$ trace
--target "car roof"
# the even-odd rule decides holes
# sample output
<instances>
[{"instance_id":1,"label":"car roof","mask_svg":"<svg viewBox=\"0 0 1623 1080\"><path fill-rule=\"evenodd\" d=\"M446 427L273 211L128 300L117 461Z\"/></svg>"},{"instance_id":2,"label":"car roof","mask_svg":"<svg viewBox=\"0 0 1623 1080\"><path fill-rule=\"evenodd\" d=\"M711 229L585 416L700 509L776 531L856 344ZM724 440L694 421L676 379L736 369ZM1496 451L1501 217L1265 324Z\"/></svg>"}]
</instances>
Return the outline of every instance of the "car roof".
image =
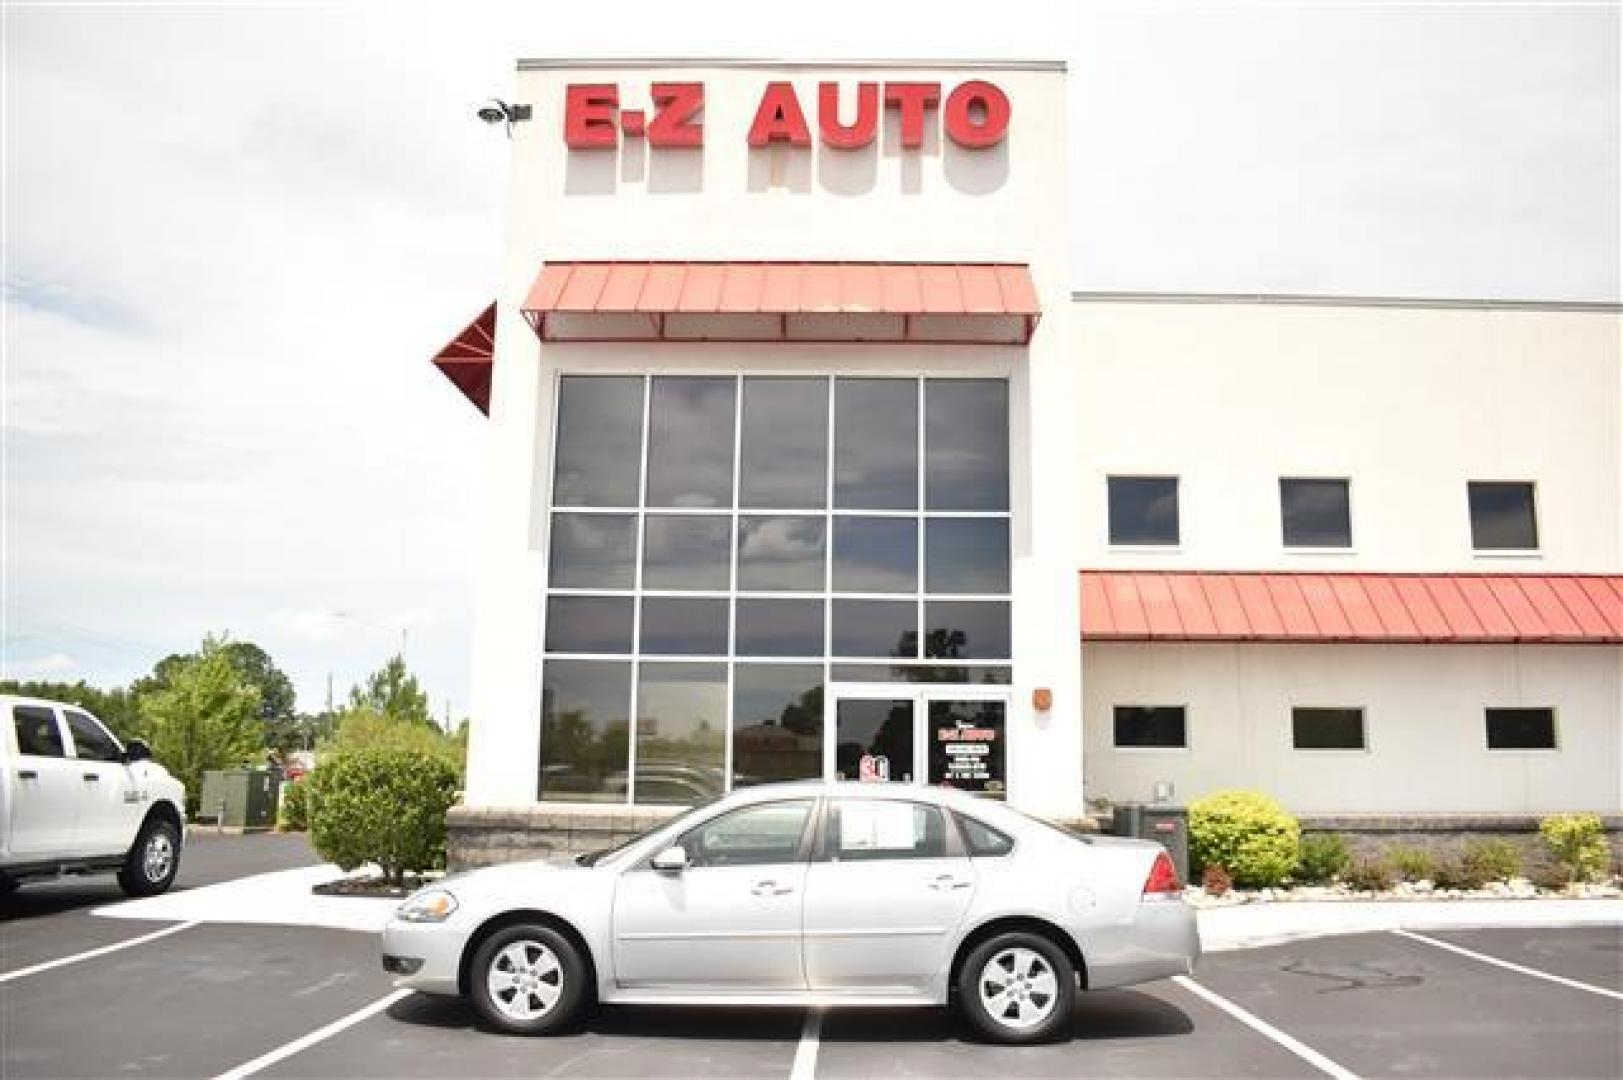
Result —
<instances>
[{"instance_id":1,"label":"car roof","mask_svg":"<svg viewBox=\"0 0 1623 1080\"><path fill-rule=\"evenodd\" d=\"M735 790L724 798L732 805L786 798L839 796L936 803L946 805L978 805L981 801L971 794L952 788L900 783L813 780L765 783Z\"/></svg>"}]
</instances>

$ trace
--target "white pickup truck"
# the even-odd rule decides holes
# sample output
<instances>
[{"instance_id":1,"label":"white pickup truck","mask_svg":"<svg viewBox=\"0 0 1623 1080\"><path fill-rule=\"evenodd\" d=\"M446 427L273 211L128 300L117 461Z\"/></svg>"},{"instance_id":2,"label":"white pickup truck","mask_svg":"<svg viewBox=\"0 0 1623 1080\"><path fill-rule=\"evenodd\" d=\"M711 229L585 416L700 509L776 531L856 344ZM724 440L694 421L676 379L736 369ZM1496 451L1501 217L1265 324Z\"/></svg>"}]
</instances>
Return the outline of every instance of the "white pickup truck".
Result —
<instances>
[{"instance_id":1,"label":"white pickup truck","mask_svg":"<svg viewBox=\"0 0 1623 1080\"><path fill-rule=\"evenodd\" d=\"M11 891L28 878L115 871L125 892L139 897L166 891L176 877L184 834L184 787L152 758L145 744L135 739L125 748L96 718L77 706L39 699L0 695L0 895Z\"/></svg>"}]
</instances>

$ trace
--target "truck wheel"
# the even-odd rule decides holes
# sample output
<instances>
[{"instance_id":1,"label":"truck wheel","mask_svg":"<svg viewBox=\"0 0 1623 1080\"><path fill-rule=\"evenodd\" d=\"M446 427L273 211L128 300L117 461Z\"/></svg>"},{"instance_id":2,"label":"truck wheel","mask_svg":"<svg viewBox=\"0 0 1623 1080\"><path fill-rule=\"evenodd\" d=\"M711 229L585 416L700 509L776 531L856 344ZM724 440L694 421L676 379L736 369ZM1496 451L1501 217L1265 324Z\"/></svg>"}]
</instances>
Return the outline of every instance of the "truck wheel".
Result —
<instances>
[{"instance_id":1,"label":"truck wheel","mask_svg":"<svg viewBox=\"0 0 1623 1080\"><path fill-rule=\"evenodd\" d=\"M146 822L126 858L124 866L118 874L119 885L127 895L138 897L157 895L166 891L172 884L178 872L180 848L178 832L173 825L159 818L152 818Z\"/></svg>"}]
</instances>

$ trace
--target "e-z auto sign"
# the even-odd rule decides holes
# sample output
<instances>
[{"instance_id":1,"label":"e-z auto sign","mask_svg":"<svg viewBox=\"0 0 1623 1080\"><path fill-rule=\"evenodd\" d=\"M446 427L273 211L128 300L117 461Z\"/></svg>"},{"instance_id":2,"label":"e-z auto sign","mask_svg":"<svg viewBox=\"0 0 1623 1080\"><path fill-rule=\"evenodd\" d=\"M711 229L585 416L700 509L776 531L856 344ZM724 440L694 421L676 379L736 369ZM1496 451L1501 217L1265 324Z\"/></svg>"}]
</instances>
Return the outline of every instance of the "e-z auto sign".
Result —
<instances>
[{"instance_id":1,"label":"e-z auto sign","mask_svg":"<svg viewBox=\"0 0 1623 1080\"><path fill-rule=\"evenodd\" d=\"M881 125L897 125L902 148L922 148L928 125L939 123L952 143L968 149L984 149L1001 143L1007 132L1012 111L1007 95L991 82L971 80L956 85L943 96L941 84L930 82L860 82L844 88L837 82L819 82L813 115L821 144L834 149L853 150L869 146L878 136ZM654 82L649 89L650 110L622 108L618 84L571 84L566 91L563 139L572 150L615 149L623 138L642 138L653 147L694 148L704 146L705 85L701 82ZM778 80L765 85L746 136L751 147L811 146L813 125L793 83Z\"/></svg>"}]
</instances>

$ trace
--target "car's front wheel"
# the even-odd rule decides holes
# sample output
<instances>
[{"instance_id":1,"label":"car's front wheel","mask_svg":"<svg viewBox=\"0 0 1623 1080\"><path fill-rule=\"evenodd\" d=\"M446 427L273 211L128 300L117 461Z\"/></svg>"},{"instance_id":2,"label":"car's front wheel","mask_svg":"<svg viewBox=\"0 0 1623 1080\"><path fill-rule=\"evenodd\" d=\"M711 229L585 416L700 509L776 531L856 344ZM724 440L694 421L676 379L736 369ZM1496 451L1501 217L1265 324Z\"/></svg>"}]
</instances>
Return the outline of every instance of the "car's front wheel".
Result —
<instances>
[{"instance_id":1,"label":"car's front wheel","mask_svg":"<svg viewBox=\"0 0 1623 1080\"><path fill-rule=\"evenodd\" d=\"M1076 992L1075 970L1067 955L1050 940L1037 934L1016 932L997 935L972 950L961 967L957 987L960 1006L975 1029L989 1040L1011 1044L1035 1043L1052 1039L1069 1023Z\"/></svg>"},{"instance_id":2,"label":"car's front wheel","mask_svg":"<svg viewBox=\"0 0 1623 1080\"><path fill-rule=\"evenodd\" d=\"M573 944L555 929L537 924L519 924L500 929L480 944L471 962L469 983L473 1004L484 1020L499 1030L515 1034L546 1035L556 1033L575 1019L587 997L588 967Z\"/></svg>"},{"instance_id":3,"label":"car's front wheel","mask_svg":"<svg viewBox=\"0 0 1623 1080\"><path fill-rule=\"evenodd\" d=\"M172 884L178 872L180 849L179 833L173 824L155 817L146 822L125 859L125 863L118 875L119 884L126 894L137 897L157 895L167 890Z\"/></svg>"}]
</instances>

